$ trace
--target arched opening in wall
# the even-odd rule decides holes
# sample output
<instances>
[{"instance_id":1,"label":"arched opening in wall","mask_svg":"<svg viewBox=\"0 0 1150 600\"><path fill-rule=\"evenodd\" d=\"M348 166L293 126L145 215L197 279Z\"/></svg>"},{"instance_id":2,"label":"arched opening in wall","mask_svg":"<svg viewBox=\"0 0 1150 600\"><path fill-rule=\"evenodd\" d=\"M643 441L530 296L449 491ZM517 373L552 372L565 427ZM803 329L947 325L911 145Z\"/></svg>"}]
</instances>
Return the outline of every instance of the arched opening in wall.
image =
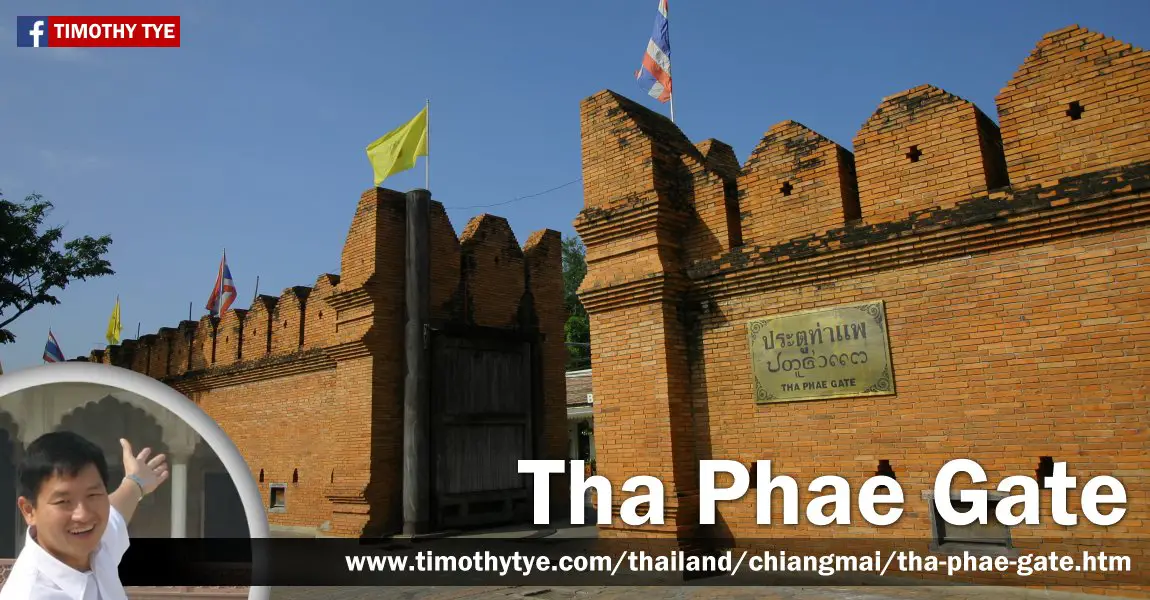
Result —
<instances>
[{"instance_id":1,"label":"arched opening in wall","mask_svg":"<svg viewBox=\"0 0 1150 600\"><path fill-rule=\"evenodd\" d=\"M18 491L16 466L22 451L16 424L10 414L0 411L0 559L15 559L18 552L17 537L23 535L24 528L19 525L24 521L19 514L17 506Z\"/></svg>"},{"instance_id":2,"label":"arched opening in wall","mask_svg":"<svg viewBox=\"0 0 1150 600\"><path fill-rule=\"evenodd\" d=\"M107 396L99 401L81 406L65 416L56 430L73 432L86 438L102 449L108 463L108 487L111 492L120 486L124 479L123 452L119 439L123 438L128 440L137 454L145 448L151 448L153 456L163 453L168 454L169 450L163 440L163 430L152 415L137 407L119 400L112 396ZM147 538L171 538L171 485L169 481L142 500L129 526L129 532L132 537Z\"/></svg>"},{"instance_id":3,"label":"arched opening in wall","mask_svg":"<svg viewBox=\"0 0 1150 600\"><path fill-rule=\"evenodd\" d=\"M208 444L200 440L188 464L188 536L208 538L249 538L250 534L245 511L237 488L222 462Z\"/></svg>"}]
</instances>

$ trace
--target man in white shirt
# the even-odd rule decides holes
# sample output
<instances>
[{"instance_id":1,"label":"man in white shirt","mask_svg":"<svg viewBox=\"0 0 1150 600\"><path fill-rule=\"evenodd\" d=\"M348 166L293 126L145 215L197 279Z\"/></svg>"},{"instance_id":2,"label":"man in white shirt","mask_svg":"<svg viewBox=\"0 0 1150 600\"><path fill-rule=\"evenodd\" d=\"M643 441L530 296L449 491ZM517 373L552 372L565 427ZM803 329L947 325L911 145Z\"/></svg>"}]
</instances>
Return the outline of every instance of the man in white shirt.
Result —
<instances>
[{"instance_id":1,"label":"man in white shirt","mask_svg":"<svg viewBox=\"0 0 1150 600\"><path fill-rule=\"evenodd\" d=\"M54 432L42 436L28 446L18 471L19 496L18 507L29 527L24 546L0 592L0 600L128 600L119 578L118 566L129 545L127 526L141 499L167 480L169 474L164 455L149 459L150 447L135 455L129 442L121 439L125 477L115 492L107 493L108 466L101 449L76 433Z\"/></svg>"}]
</instances>

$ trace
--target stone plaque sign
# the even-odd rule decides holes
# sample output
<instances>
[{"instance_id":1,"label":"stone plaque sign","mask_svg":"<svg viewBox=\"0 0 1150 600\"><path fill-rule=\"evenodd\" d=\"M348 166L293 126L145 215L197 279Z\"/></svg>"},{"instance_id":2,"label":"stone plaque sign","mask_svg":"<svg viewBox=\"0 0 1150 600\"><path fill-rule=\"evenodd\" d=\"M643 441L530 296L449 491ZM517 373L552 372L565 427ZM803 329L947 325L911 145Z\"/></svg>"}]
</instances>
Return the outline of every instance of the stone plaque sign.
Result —
<instances>
[{"instance_id":1,"label":"stone plaque sign","mask_svg":"<svg viewBox=\"0 0 1150 600\"><path fill-rule=\"evenodd\" d=\"M895 393L884 302L878 301L804 311L755 320L747 323L756 403L765 403L856 396L891 395Z\"/></svg>"}]
</instances>

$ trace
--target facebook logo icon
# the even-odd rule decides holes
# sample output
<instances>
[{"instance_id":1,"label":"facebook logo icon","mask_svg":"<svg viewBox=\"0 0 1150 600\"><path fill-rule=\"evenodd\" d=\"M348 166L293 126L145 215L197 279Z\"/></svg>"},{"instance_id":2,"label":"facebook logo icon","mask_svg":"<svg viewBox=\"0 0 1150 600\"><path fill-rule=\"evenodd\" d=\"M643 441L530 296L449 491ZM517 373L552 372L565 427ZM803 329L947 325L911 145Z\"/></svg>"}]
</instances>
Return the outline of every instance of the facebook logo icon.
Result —
<instances>
[{"instance_id":1,"label":"facebook logo icon","mask_svg":"<svg viewBox=\"0 0 1150 600\"><path fill-rule=\"evenodd\" d=\"M16 31L18 47L48 47L48 17L44 16L18 16Z\"/></svg>"}]
</instances>

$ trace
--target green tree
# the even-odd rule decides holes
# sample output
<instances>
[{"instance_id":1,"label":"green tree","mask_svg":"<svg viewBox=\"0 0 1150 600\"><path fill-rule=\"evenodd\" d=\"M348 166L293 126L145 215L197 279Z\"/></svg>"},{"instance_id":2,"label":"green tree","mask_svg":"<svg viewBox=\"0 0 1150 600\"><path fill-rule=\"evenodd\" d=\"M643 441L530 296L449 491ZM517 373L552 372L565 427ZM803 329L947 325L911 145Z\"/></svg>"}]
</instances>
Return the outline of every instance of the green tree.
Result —
<instances>
[{"instance_id":1,"label":"green tree","mask_svg":"<svg viewBox=\"0 0 1150 600\"><path fill-rule=\"evenodd\" d=\"M564 293L565 307L570 317L565 324L565 337L569 355L567 363L568 370L590 368L590 329L588 315L578 297L577 291L587 272L585 248L578 236L565 238L562 243L562 258L565 289Z\"/></svg>"},{"instance_id":2,"label":"green tree","mask_svg":"<svg viewBox=\"0 0 1150 600\"><path fill-rule=\"evenodd\" d=\"M35 193L18 202L5 200L0 192L0 344L13 342L16 338L6 327L38 305L59 305L53 290L62 290L73 280L85 280L115 273L104 256L113 241L108 234L97 238L86 236L60 243L63 236L63 227L48 227L41 233L45 217L51 212L53 205Z\"/></svg>"}]
</instances>

